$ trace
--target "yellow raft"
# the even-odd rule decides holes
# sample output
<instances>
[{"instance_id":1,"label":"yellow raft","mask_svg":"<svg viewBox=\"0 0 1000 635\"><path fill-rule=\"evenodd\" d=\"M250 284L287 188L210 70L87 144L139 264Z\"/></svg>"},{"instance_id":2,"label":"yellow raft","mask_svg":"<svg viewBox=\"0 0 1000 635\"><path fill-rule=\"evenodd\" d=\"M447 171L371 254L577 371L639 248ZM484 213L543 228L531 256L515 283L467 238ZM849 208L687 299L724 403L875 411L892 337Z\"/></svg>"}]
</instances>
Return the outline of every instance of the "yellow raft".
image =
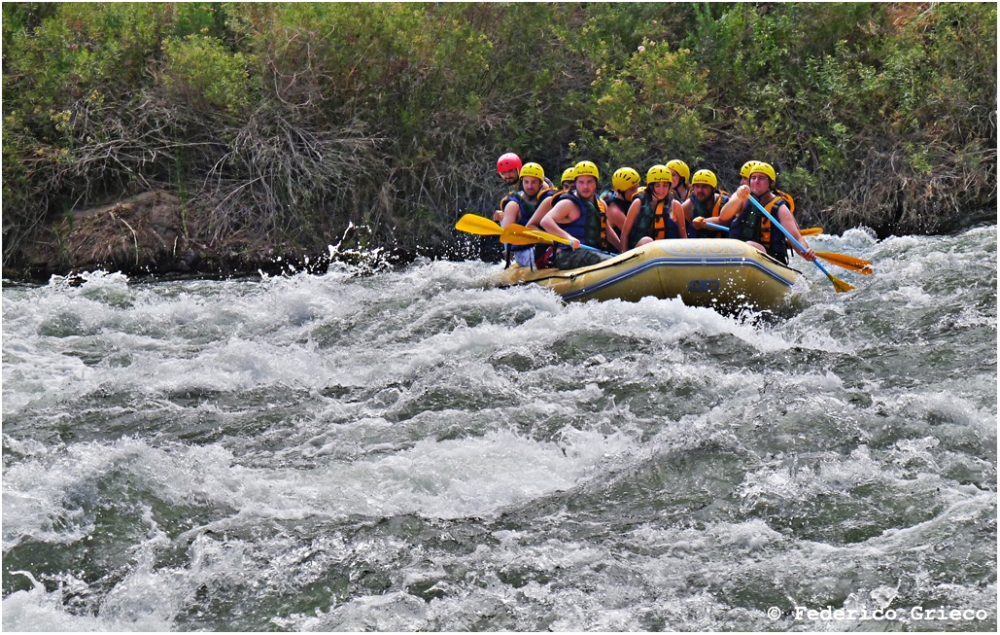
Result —
<instances>
[{"instance_id":1,"label":"yellow raft","mask_svg":"<svg viewBox=\"0 0 1000 635\"><path fill-rule=\"evenodd\" d=\"M741 241L730 239L668 239L653 242L597 264L573 270L543 269L537 270L513 264L500 274L499 285L506 286L534 283L551 289L568 301L621 299L627 301L636 301L648 295L663 299L679 297L686 305L730 309L748 306L758 309L776 310L787 305L791 289L800 272L784 265Z\"/></svg>"}]
</instances>

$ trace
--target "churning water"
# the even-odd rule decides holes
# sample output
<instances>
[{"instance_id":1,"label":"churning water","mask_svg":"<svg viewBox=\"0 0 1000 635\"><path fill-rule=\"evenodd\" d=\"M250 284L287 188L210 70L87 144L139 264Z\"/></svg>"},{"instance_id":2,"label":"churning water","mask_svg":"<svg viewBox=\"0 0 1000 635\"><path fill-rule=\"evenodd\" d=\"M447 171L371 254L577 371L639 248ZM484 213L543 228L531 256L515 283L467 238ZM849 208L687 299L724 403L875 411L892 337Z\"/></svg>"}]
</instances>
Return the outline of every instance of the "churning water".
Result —
<instances>
[{"instance_id":1,"label":"churning water","mask_svg":"<svg viewBox=\"0 0 1000 635\"><path fill-rule=\"evenodd\" d=\"M343 266L328 273L236 281L179 281L132 284L120 275L96 273L76 285L55 279L46 286L6 286L3 291L3 630L898 630L989 630L997 628L997 228L988 226L950 237L901 237L877 242L863 231L811 239L820 248L873 259L874 277L832 270L858 290L838 295L817 268L797 260L805 274L788 317L726 316L671 300L567 304L541 288L498 289L488 284L496 265L426 261L366 276Z\"/></svg>"}]
</instances>

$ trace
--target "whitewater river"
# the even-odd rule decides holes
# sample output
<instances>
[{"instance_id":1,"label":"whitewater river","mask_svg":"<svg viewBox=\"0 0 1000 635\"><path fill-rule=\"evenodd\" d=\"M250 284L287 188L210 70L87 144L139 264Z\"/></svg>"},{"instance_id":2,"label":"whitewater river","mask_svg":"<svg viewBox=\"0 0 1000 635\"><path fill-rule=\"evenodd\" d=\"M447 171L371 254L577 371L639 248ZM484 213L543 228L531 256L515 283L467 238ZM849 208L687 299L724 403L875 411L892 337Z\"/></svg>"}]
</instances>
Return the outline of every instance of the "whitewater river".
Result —
<instances>
[{"instance_id":1,"label":"whitewater river","mask_svg":"<svg viewBox=\"0 0 1000 635\"><path fill-rule=\"evenodd\" d=\"M784 316L724 315L671 300L569 304L540 288L492 289L493 264L421 260L403 269L370 272L339 265L326 274L232 280L137 282L103 271L39 286L5 284L3 291L3 630L971 630L995 632L997 625L997 227L990 226L947 237L901 237L877 241L862 230L810 240L819 248L871 258L877 268L874 277L831 269L858 289L841 295L814 266L795 260L806 279L795 286L794 309Z\"/></svg>"}]
</instances>

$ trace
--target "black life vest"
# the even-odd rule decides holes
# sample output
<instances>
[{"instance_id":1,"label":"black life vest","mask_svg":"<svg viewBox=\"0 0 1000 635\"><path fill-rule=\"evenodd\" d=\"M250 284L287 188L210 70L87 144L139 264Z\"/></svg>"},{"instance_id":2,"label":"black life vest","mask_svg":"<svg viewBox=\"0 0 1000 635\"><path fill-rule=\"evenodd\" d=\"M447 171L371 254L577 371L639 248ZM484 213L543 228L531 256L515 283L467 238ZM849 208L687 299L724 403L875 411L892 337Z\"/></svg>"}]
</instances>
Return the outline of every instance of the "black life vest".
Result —
<instances>
[{"instance_id":1,"label":"black life vest","mask_svg":"<svg viewBox=\"0 0 1000 635\"><path fill-rule=\"evenodd\" d=\"M730 229L730 237L745 241L755 241L764 246L768 254L784 264L788 264L787 245L784 234L778 229L774 228L772 224L762 212L748 200L742 212L734 219ZM771 201L763 206L777 221L777 211L782 204L788 205L781 197L775 196Z\"/></svg>"},{"instance_id":2,"label":"black life vest","mask_svg":"<svg viewBox=\"0 0 1000 635\"><path fill-rule=\"evenodd\" d=\"M589 201L579 198L575 190L571 192L561 192L555 195L552 202L553 207L563 200L572 200L580 210L580 216L573 222L566 224L560 224L561 228L573 237L579 239L582 244L604 250L608 250L606 205L601 199L597 198L593 201Z\"/></svg>"},{"instance_id":3,"label":"black life vest","mask_svg":"<svg viewBox=\"0 0 1000 635\"><path fill-rule=\"evenodd\" d=\"M692 195L690 200L694 203L693 217L701 217L707 219L713 217L718 217L721 209L730 199L728 193L720 191L714 195L715 199L715 203L710 210L699 201ZM696 231L696 237L701 238L721 238L726 237L721 231L708 228Z\"/></svg>"}]
</instances>

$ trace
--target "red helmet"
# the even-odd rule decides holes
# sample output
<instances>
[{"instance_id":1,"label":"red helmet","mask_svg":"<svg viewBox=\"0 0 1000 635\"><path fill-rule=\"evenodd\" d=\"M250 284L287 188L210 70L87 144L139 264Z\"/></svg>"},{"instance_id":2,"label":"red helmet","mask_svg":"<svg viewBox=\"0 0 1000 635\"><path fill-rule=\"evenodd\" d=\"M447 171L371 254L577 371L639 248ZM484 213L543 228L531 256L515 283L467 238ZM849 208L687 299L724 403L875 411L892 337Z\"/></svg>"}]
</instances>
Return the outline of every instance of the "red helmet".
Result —
<instances>
[{"instance_id":1,"label":"red helmet","mask_svg":"<svg viewBox=\"0 0 1000 635\"><path fill-rule=\"evenodd\" d=\"M499 157L497 164L497 169L498 173L508 172L506 171L514 170L519 173L522 167L522 161L515 153L506 153Z\"/></svg>"}]
</instances>

